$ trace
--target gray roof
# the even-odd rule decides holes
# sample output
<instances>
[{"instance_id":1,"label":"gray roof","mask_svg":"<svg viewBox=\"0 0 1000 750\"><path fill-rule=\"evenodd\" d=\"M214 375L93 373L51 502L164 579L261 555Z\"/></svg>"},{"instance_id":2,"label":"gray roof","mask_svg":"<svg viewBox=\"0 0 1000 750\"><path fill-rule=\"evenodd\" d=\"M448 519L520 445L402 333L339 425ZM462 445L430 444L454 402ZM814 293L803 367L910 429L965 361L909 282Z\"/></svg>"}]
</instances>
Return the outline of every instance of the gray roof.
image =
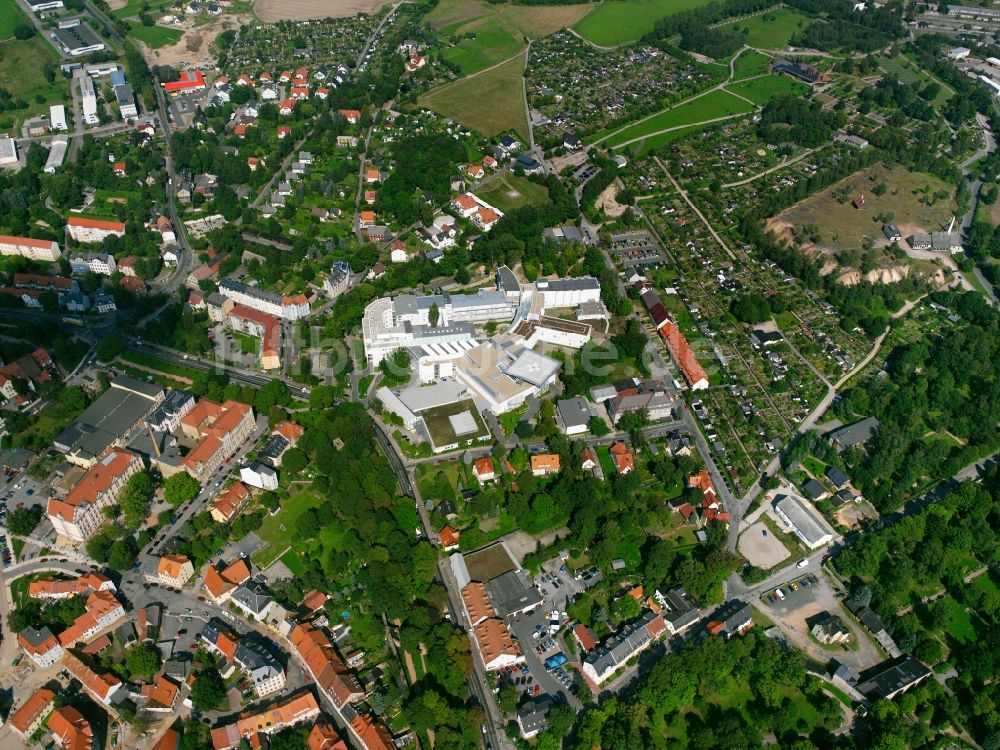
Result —
<instances>
[{"instance_id":1,"label":"gray roof","mask_svg":"<svg viewBox=\"0 0 1000 750\"><path fill-rule=\"evenodd\" d=\"M519 292L521 287L519 282L512 270L505 265L498 268L496 274L497 287L506 292Z\"/></svg>"},{"instance_id":2,"label":"gray roof","mask_svg":"<svg viewBox=\"0 0 1000 750\"><path fill-rule=\"evenodd\" d=\"M272 600L272 598L265 588L260 584L252 581L235 589L231 595L231 599L238 603L248 610L256 615L262 612Z\"/></svg>"},{"instance_id":3,"label":"gray roof","mask_svg":"<svg viewBox=\"0 0 1000 750\"><path fill-rule=\"evenodd\" d=\"M227 278L223 278L218 285L219 289L244 294L260 300L274 304L282 304L282 295L264 291L256 287L249 286L240 282Z\"/></svg>"},{"instance_id":4,"label":"gray roof","mask_svg":"<svg viewBox=\"0 0 1000 750\"><path fill-rule=\"evenodd\" d=\"M876 635L885 631L885 625L875 612L869 606L865 606L854 610L854 614L866 629Z\"/></svg>"},{"instance_id":5,"label":"gray roof","mask_svg":"<svg viewBox=\"0 0 1000 750\"><path fill-rule=\"evenodd\" d=\"M779 494L774 504L775 509L780 511L794 526L796 531L811 545L816 545L825 537L829 537L830 533L818 518L816 513L800 498L794 495L783 495Z\"/></svg>"},{"instance_id":6,"label":"gray roof","mask_svg":"<svg viewBox=\"0 0 1000 750\"><path fill-rule=\"evenodd\" d=\"M124 375L118 375L111 382L111 387L96 400L54 440L54 447L62 453L77 453L84 457L95 458L103 454L112 443L124 436L129 429L144 418L156 405L163 392L161 388Z\"/></svg>"},{"instance_id":7,"label":"gray roof","mask_svg":"<svg viewBox=\"0 0 1000 750\"><path fill-rule=\"evenodd\" d=\"M55 637L52 631L46 625L41 629L37 629L30 627L26 627L19 633L31 646L36 648L49 639Z\"/></svg>"},{"instance_id":8,"label":"gray roof","mask_svg":"<svg viewBox=\"0 0 1000 750\"><path fill-rule=\"evenodd\" d=\"M547 727L547 715L551 705L551 701L547 698L541 700L525 702L517 711L517 721L523 733L528 734L544 731Z\"/></svg>"},{"instance_id":9,"label":"gray roof","mask_svg":"<svg viewBox=\"0 0 1000 750\"><path fill-rule=\"evenodd\" d=\"M587 276L588 277L567 278L546 280L548 279L540 279L535 282L536 289L540 291L559 291L600 289L600 283L596 278Z\"/></svg>"},{"instance_id":10,"label":"gray roof","mask_svg":"<svg viewBox=\"0 0 1000 750\"><path fill-rule=\"evenodd\" d=\"M258 458L268 464L273 465L280 457L289 446L289 441L283 436L279 434L275 434L270 436L258 454Z\"/></svg>"},{"instance_id":11,"label":"gray roof","mask_svg":"<svg viewBox=\"0 0 1000 750\"><path fill-rule=\"evenodd\" d=\"M565 399L558 401L556 406L559 417L565 427L586 426L590 418L595 415L592 405L584 398L579 396L571 399Z\"/></svg>"},{"instance_id":12,"label":"gray roof","mask_svg":"<svg viewBox=\"0 0 1000 750\"><path fill-rule=\"evenodd\" d=\"M839 633L850 633L850 632L840 617L825 610L817 616L811 625L815 628L818 628L830 637Z\"/></svg>"},{"instance_id":13,"label":"gray roof","mask_svg":"<svg viewBox=\"0 0 1000 750\"><path fill-rule=\"evenodd\" d=\"M848 484L850 480L848 476L837 466L829 466L825 473L826 478L837 488L841 488Z\"/></svg>"},{"instance_id":14,"label":"gray roof","mask_svg":"<svg viewBox=\"0 0 1000 750\"><path fill-rule=\"evenodd\" d=\"M517 571L511 570L485 583L489 597L494 609L502 618L516 612L535 607L542 603L543 598L536 588L524 581Z\"/></svg>"},{"instance_id":15,"label":"gray roof","mask_svg":"<svg viewBox=\"0 0 1000 750\"><path fill-rule=\"evenodd\" d=\"M863 444L871 438L880 426L879 421L874 417L868 417L855 423L841 427L832 431L828 435L829 439L842 447L849 447Z\"/></svg>"},{"instance_id":16,"label":"gray roof","mask_svg":"<svg viewBox=\"0 0 1000 750\"><path fill-rule=\"evenodd\" d=\"M897 663L887 667L883 665L873 668L874 673L867 676L857 686L858 691L870 699L886 698L921 681L931 674L930 670L918 660L908 656Z\"/></svg>"},{"instance_id":17,"label":"gray roof","mask_svg":"<svg viewBox=\"0 0 1000 750\"><path fill-rule=\"evenodd\" d=\"M536 386L541 387L551 379L561 366L559 361L525 348L506 369L506 374L511 378L529 383Z\"/></svg>"},{"instance_id":18,"label":"gray roof","mask_svg":"<svg viewBox=\"0 0 1000 750\"><path fill-rule=\"evenodd\" d=\"M193 402L194 396L189 392L182 390L173 390L168 391L164 400L150 415L145 422L155 429L162 429L161 425L168 420L175 418L178 413L183 409L188 402Z\"/></svg>"},{"instance_id":19,"label":"gray roof","mask_svg":"<svg viewBox=\"0 0 1000 750\"><path fill-rule=\"evenodd\" d=\"M240 639L234 652L233 660L239 667L250 674L253 680L265 679L283 671L283 664L256 633L250 633Z\"/></svg>"},{"instance_id":20,"label":"gray roof","mask_svg":"<svg viewBox=\"0 0 1000 750\"><path fill-rule=\"evenodd\" d=\"M822 484L815 479L811 478L803 484L803 490L809 498L814 500L822 496L826 491Z\"/></svg>"},{"instance_id":21,"label":"gray roof","mask_svg":"<svg viewBox=\"0 0 1000 750\"><path fill-rule=\"evenodd\" d=\"M726 602L722 605L712 614L710 621L719 622L723 623L723 628L720 632L725 635L729 635L736 632L747 622L752 620L752 612L749 605L742 601L737 599L733 599Z\"/></svg>"},{"instance_id":22,"label":"gray roof","mask_svg":"<svg viewBox=\"0 0 1000 750\"><path fill-rule=\"evenodd\" d=\"M677 587L663 594L666 606L661 613L665 621L670 623L675 631L680 630L687 627L698 619L698 610L683 588Z\"/></svg>"},{"instance_id":23,"label":"gray roof","mask_svg":"<svg viewBox=\"0 0 1000 750\"><path fill-rule=\"evenodd\" d=\"M647 610L644 615L636 621L625 626L615 635L606 640L601 646L587 657L586 662L592 665L598 675L603 675L614 670L647 644L652 639L647 626L656 618L656 614Z\"/></svg>"}]
</instances>

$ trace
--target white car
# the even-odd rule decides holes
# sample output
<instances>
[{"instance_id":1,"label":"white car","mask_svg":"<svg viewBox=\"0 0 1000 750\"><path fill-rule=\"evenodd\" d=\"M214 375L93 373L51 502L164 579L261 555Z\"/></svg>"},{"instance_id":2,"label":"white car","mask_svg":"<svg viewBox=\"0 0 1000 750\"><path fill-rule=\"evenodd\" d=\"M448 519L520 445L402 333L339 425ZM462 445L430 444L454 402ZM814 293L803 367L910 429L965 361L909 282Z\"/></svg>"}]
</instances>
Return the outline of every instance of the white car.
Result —
<instances>
[{"instance_id":1,"label":"white car","mask_svg":"<svg viewBox=\"0 0 1000 750\"><path fill-rule=\"evenodd\" d=\"M800 568L799 569L803 568L807 566L809 562L808 558L803 558L796 564L796 568Z\"/></svg>"}]
</instances>

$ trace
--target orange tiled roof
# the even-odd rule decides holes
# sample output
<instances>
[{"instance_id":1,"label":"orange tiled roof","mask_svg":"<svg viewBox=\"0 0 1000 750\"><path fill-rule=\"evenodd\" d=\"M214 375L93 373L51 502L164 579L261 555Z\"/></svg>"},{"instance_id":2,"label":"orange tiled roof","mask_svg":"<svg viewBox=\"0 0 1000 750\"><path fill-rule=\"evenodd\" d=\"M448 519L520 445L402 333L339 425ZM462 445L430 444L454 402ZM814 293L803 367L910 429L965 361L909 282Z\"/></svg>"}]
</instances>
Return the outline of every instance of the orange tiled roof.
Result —
<instances>
[{"instance_id":1,"label":"orange tiled roof","mask_svg":"<svg viewBox=\"0 0 1000 750\"><path fill-rule=\"evenodd\" d=\"M31 643L22 633L18 633L17 639L19 644L27 653L37 655L46 654L54 648L60 646L57 638L53 635L47 638L36 646Z\"/></svg>"},{"instance_id":2,"label":"orange tiled roof","mask_svg":"<svg viewBox=\"0 0 1000 750\"><path fill-rule=\"evenodd\" d=\"M91 750L93 743L93 730L89 723L76 708L69 706L64 706L53 711L47 722L48 727L61 743L63 750Z\"/></svg>"},{"instance_id":3,"label":"orange tiled roof","mask_svg":"<svg viewBox=\"0 0 1000 750\"><path fill-rule=\"evenodd\" d=\"M250 492L248 488L240 482L235 482L220 493L212 504L213 509L218 511L227 520L231 519L236 512L250 497Z\"/></svg>"},{"instance_id":4,"label":"orange tiled roof","mask_svg":"<svg viewBox=\"0 0 1000 750\"><path fill-rule=\"evenodd\" d=\"M363 747L367 750L397 750L391 735L383 723L375 721L370 715L357 714L351 722L351 726L361 739Z\"/></svg>"},{"instance_id":5,"label":"orange tiled roof","mask_svg":"<svg viewBox=\"0 0 1000 750\"><path fill-rule=\"evenodd\" d=\"M480 476L495 474L495 468L492 459L488 457L482 457L473 462L473 471L477 477L482 477Z\"/></svg>"},{"instance_id":6,"label":"orange tiled roof","mask_svg":"<svg viewBox=\"0 0 1000 750\"><path fill-rule=\"evenodd\" d=\"M485 618L495 617L495 612L492 606L484 583L474 581L469 583L460 591L471 622L476 623Z\"/></svg>"},{"instance_id":7,"label":"orange tiled roof","mask_svg":"<svg viewBox=\"0 0 1000 750\"><path fill-rule=\"evenodd\" d=\"M680 367L685 378L691 385L707 379L706 375L685 337L674 323L668 322L659 331L665 340L674 358Z\"/></svg>"},{"instance_id":8,"label":"orange tiled roof","mask_svg":"<svg viewBox=\"0 0 1000 750\"><path fill-rule=\"evenodd\" d=\"M461 532L446 524L440 531L439 536L443 548L447 548L452 546L458 544Z\"/></svg>"},{"instance_id":9,"label":"orange tiled roof","mask_svg":"<svg viewBox=\"0 0 1000 750\"><path fill-rule=\"evenodd\" d=\"M217 749L235 747L239 745L239 738L244 737L251 741L251 747L257 740L257 732L272 732L282 727L289 726L317 715L319 711L319 706L314 696L307 692L255 714L243 716L236 722L213 729L211 733L213 747Z\"/></svg>"},{"instance_id":10,"label":"orange tiled roof","mask_svg":"<svg viewBox=\"0 0 1000 750\"><path fill-rule=\"evenodd\" d=\"M36 598L49 597L64 594L81 594L98 590L104 583L109 583L110 579L96 572L89 572L71 580L57 580L51 577L34 581L29 584L28 590L29 596Z\"/></svg>"},{"instance_id":11,"label":"orange tiled roof","mask_svg":"<svg viewBox=\"0 0 1000 750\"><path fill-rule=\"evenodd\" d=\"M634 457L624 443L618 442L613 445L610 449L610 454L615 464L616 470L620 475L634 470Z\"/></svg>"},{"instance_id":12,"label":"orange tiled roof","mask_svg":"<svg viewBox=\"0 0 1000 750\"><path fill-rule=\"evenodd\" d=\"M28 729L49 707L55 698L55 694L50 690L42 688L33 693L21 706L18 710L9 717L8 724L22 734L26 733Z\"/></svg>"},{"instance_id":13,"label":"orange tiled roof","mask_svg":"<svg viewBox=\"0 0 1000 750\"><path fill-rule=\"evenodd\" d=\"M557 454L535 454L531 456L531 467L532 471L558 471L560 468L560 456Z\"/></svg>"},{"instance_id":14,"label":"orange tiled roof","mask_svg":"<svg viewBox=\"0 0 1000 750\"><path fill-rule=\"evenodd\" d=\"M479 205L475 199L468 194L463 194L456 197L451 203L458 205L462 210L470 210L477 207Z\"/></svg>"},{"instance_id":15,"label":"orange tiled roof","mask_svg":"<svg viewBox=\"0 0 1000 750\"><path fill-rule=\"evenodd\" d=\"M574 627L573 632L583 649L588 651L596 649L598 645L597 641L590 629L585 624L581 623Z\"/></svg>"},{"instance_id":16,"label":"orange tiled roof","mask_svg":"<svg viewBox=\"0 0 1000 750\"><path fill-rule=\"evenodd\" d=\"M161 556L157 568L158 574L173 578L178 578L182 572L182 568L191 561L186 555L174 553L171 553Z\"/></svg>"},{"instance_id":17,"label":"orange tiled roof","mask_svg":"<svg viewBox=\"0 0 1000 750\"><path fill-rule=\"evenodd\" d=\"M328 595L316 589L311 589L305 596L302 603L304 607L313 612L325 605L329 598Z\"/></svg>"},{"instance_id":18,"label":"orange tiled roof","mask_svg":"<svg viewBox=\"0 0 1000 750\"><path fill-rule=\"evenodd\" d=\"M311 670L319 686L332 696L338 707L343 705L354 696L362 692L360 686L337 654L327 636L319 629L307 623L301 623L295 627L291 633L291 641L301 657Z\"/></svg>"},{"instance_id":19,"label":"orange tiled roof","mask_svg":"<svg viewBox=\"0 0 1000 750\"><path fill-rule=\"evenodd\" d=\"M65 499L64 503L72 507L77 507L85 502L94 504L100 496L107 492L113 483L135 462L141 461L137 455L125 450L114 448L108 451L104 458L88 470L82 479L74 486Z\"/></svg>"},{"instance_id":20,"label":"orange tiled roof","mask_svg":"<svg viewBox=\"0 0 1000 750\"><path fill-rule=\"evenodd\" d=\"M90 691L99 697L101 701L106 701L113 689L121 684L120 680L109 672L100 676L71 652L67 652L64 657L64 664L68 671Z\"/></svg>"},{"instance_id":21,"label":"orange tiled roof","mask_svg":"<svg viewBox=\"0 0 1000 750\"><path fill-rule=\"evenodd\" d=\"M307 744L310 750L347 750L347 746L330 723L322 721L315 724L307 739Z\"/></svg>"},{"instance_id":22,"label":"orange tiled roof","mask_svg":"<svg viewBox=\"0 0 1000 750\"><path fill-rule=\"evenodd\" d=\"M500 655L506 655L517 656L521 654L521 650L513 640L507 627L502 620L495 618L489 618L475 626L474 633L481 653L485 662L488 663Z\"/></svg>"},{"instance_id":23,"label":"orange tiled roof","mask_svg":"<svg viewBox=\"0 0 1000 750\"><path fill-rule=\"evenodd\" d=\"M304 428L293 422L287 420L283 420L275 426L274 432L280 434L287 439L292 442L298 439L304 432Z\"/></svg>"},{"instance_id":24,"label":"orange tiled roof","mask_svg":"<svg viewBox=\"0 0 1000 750\"><path fill-rule=\"evenodd\" d=\"M146 700L147 705L157 705L166 708L172 708L176 699L178 692L178 687L172 682L161 675L157 679L155 683L148 685L144 685L141 690L141 693Z\"/></svg>"},{"instance_id":25,"label":"orange tiled roof","mask_svg":"<svg viewBox=\"0 0 1000 750\"><path fill-rule=\"evenodd\" d=\"M67 226L76 226L84 228L91 228L108 230L113 231L125 231L125 226L122 222L101 220L78 216L72 216L67 219Z\"/></svg>"},{"instance_id":26,"label":"orange tiled roof","mask_svg":"<svg viewBox=\"0 0 1000 750\"><path fill-rule=\"evenodd\" d=\"M169 728L151 750L178 750L180 741L180 735L174 728Z\"/></svg>"},{"instance_id":27,"label":"orange tiled roof","mask_svg":"<svg viewBox=\"0 0 1000 750\"><path fill-rule=\"evenodd\" d=\"M26 237L15 236L0 234L0 244L14 244L47 249L51 247L53 241Z\"/></svg>"}]
</instances>

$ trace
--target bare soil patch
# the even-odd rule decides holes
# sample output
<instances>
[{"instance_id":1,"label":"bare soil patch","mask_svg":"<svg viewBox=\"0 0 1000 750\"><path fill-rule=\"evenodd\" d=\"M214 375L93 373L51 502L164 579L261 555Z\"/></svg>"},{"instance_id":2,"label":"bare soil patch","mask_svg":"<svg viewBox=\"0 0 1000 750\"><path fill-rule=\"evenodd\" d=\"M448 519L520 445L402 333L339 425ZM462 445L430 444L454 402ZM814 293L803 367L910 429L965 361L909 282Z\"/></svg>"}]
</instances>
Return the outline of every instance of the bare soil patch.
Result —
<instances>
[{"instance_id":1,"label":"bare soil patch","mask_svg":"<svg viewBox=\"0 0 1000 750\"><path fill-rule=\"evenodd\" d=\"M123 8L128 4L126 0L106 0L106 1L111 11L119 10Z\"/></svg>"},{"instance_id":2,"label":"bare soil patch","mask_svg":"<svg viewBox=\"0 0 1000 750\"><path fill-rule=\"evenodd\" d=\"M738 549L750 563L756 567L766 570L773 568L791 556L788 550L781 541L773 534L769 532L765 524L758 521L749 527L740 537L738 543ZM767 531L767 536L762 533Z\"/></svg>"},{"instance_id":3,"label":"bare soil patch","mask_svg":"<svg viewBox=\"0 0 1000 750\"><path fill-rule=\"evenodd\" d=\"M282 20L305 20L338 17L351 17L361 13L374 13L384 6L391 3L386 0L257 0L255 7L256 14L262 21L271 22Z\"/></svg>"},{"instance_id":4,"label":"bare soil patch","mask_svg":"<svg viewBox=\"0 0 1000 750\"><path fill-rule=\"evenodd\" d=\"M596 208L603 211L609 216L615 218L620 217L627 210L628 206L618 203L616 197L618 190L617 186L612 183L598 196L596 203Z\"/></svg>"},{"instance_id":5,"label":"bare soil patch","mask_svg":"<svg viewBox=\"0 0 1000 750\"><path fill-rule=\"evenodd\" d=\"M214 63L216 57L212 51L214 40L224 31L237 28L242 24L249 23L253 20L250 16L230 16L187 31L176 44L153 49L137 41L149 65L156 65L194 67Z\"/></svg>"}]
</instances>

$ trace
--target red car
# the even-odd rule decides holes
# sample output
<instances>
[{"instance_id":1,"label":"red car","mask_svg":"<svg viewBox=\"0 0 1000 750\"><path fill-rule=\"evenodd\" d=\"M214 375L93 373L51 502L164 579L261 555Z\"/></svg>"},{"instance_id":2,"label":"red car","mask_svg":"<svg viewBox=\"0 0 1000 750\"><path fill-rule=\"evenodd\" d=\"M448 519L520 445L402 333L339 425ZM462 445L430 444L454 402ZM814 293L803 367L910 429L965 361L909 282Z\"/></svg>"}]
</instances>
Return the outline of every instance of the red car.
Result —
<instances>
[{"instance_id":1,"label":"red car","mask_svg":"<svg viewBox=\"0 0 1000 750\"><path fill-rule=\"evenodd\" d=\"M534 687L533 694L536 697L540 695L541 690L541 686L537 683Z\"/></svg>"}]
</instances>

